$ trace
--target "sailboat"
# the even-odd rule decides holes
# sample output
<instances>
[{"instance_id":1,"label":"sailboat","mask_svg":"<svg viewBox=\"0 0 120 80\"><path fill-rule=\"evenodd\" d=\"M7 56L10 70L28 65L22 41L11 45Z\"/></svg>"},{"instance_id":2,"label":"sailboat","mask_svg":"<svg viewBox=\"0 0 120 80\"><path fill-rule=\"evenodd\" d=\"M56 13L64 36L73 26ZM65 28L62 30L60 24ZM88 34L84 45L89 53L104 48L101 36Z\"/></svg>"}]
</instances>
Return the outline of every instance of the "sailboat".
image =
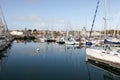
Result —
<instances>
[{"instance_id":1,"label":"sailboat","mask_svg":"<svg viewBox=\"0 0 120 80\"><path fill-rule=\"evenodd\" d=\"M70 45L78 45L81 44L77 41L75 39L71 34L70 36L68 30L66 33L65 44ZM67 26L68 28L68 23Z\"/></svg>"},{"instance_id":2,"label":"sailboat","mask_svg":"<svg viewBox=\"0 0 120 80\"><path fill-rule=\"evenodd\" d=\"M119 39L115 37L116 31L115 29L114 32L112 39L111 37L111 39L109 38L110 39L105 39L104 42L105 44L109 44L117 46L120 46L120 39Z\"/></svg>"},{"instance_id":3,"label":"sailboat","mask_svg":"<svg viewBox=\"0 0 120 80\"><path fill-rule=\"evenodd\" d=\"M112 39L111 40L109 39L105 39L104 42L105 44L109 44L118 45L120 46L120 40L116 38Z\"/></svg>"},{"instance_id":4,"label":"sailboat","mask_svg":"<svg viewBox=\"0 0 120 80\"><path fill-rule=\"evenodd\" d=\"M11 44L11 42L13 39L10 35L8 31L8 28L6 23L5 18L3 14L1 6L0 7L0 51L3 50Z\"/></svg>"},{"instance_id":5,"label":"sailboat","mask_svg":"<svg viewBox=\"0 0 120 80\"><path fill-rule=\"evenodd\" d=\"M66 41L65 39L65 44L72 45L79 45L80 43L79 42L75 40L76 39L72 37L74 36L70 35L71 36L67 37Z\"/></svg>"},{"instance_id":6,"label":"sailboat","mask_svg":"<svg viewBox=\"0 0 120 80\"><path fill-rule=\"evenodd\" d=\"M50 32L49 30L50 35L48 35L45 41L48 42L56 42L56 37L55 39L53 32L55 32L51 30Z\"/></svg>"},{"instance_id":7,"label":"sailboat","mask_svg":"<svg viewBox=\"0 0 120 80\"><path fill-rule=\"evenodd\" d=\"M96 48L93 48L89 47L91 48L86 48L86 61L91 60L93 60L97 63L103 63L107 65L115 68L119 68L120 70L120 49L115 49L110 47L110 46L106 44L105 43L104 48L100 49ZM105 17L104 21L105 19L105 28L106 26L106 14ZM106 0L105 0L105 4L106 4ZM99 2L99 0L98 0L98 4Z\"/></svg>"},{"instance_id":8,"label":"sailboat","mask_svg":"<svg viewBox=\"0 0 120 80\"><path fill-rule=\"evenodd\" d=\"M92 38L91 37L93 29L94 24L96 17L97 12L99 5L99 0L98 0L97 5L95 12L94 18L92 24L91 31L90 32L89 39L86 43L87 46L92 46L93 44L93 42L96 43L90 39Z\"/></svg>"},{"instance_id":9,"label":"sailboat","mask_svg":"<svg viewBox=\"0 0 120 80\"><path fill-rule=\"evenodd\" d=\"M61 38L58 38L56 42L59 44L65 44L65 40L64 37L59 37Z\"/></svg>"}]
</instances>

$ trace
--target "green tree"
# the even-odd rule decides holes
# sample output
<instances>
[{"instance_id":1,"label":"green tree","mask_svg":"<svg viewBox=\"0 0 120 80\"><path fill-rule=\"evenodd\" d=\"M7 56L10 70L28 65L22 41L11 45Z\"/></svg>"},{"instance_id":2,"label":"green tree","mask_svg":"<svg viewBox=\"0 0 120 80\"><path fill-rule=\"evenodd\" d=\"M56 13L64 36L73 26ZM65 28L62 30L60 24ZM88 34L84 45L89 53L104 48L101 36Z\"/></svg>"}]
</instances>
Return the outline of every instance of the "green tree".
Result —
<instances>
[{"instance_id":1,"label":"green tree","mask_svg":"<svg viewBox=\"0 0 120 80\"><path fill-rule=\"evenodd\" d=\"M37 29L34 29L33 32L37 32Z\"/></svg>"},{"instance_id":2,"label":"green tree","mask_svg":"<svg viewBox=\"0 0 120 80\"><path fill-rule=\"evenodd\" d=\"M30 32L32 32L32 30L30 29L27 30Z\"/></svg>"}]
</instances>

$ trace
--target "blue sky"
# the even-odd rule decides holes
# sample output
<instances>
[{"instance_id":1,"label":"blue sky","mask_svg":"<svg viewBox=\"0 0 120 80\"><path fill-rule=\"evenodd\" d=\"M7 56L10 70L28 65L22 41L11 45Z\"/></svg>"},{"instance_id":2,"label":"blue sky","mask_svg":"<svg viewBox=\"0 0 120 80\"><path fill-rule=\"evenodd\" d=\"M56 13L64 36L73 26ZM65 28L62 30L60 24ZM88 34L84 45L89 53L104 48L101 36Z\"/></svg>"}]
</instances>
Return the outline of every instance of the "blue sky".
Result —
<instances>
[{"instance_id":1,"label":"blue sky","mask_svg":"<svg viewBox=\"0 0 120 80\"><path fill-rule=\"evenodd\" d=\"M91 27L92 22L97 3L97 0L0 0L0 4L2 7L6 21L8 25L8 28L12 30L15 29L23 29L25 28L32 29L47 30L45 29L52 30L67 30L65 29L74 30L81 30L84 26L89 30ZM120 5L120 0L108 0L107 11L107 28L110 29L115 29L115 28L119 21L120 24L119 16L120 18L120 8L119 3ZM96 19L94 29L97 30L102 30L104 26L103 27L104 22L103 21L104 11L103 6L104 8L104 0L100 0L100 3ZM67 28L67 24L69 24L68 26ZM119 28L120 30L120 26L118 26Z\"/></svg>"}]
</instances>

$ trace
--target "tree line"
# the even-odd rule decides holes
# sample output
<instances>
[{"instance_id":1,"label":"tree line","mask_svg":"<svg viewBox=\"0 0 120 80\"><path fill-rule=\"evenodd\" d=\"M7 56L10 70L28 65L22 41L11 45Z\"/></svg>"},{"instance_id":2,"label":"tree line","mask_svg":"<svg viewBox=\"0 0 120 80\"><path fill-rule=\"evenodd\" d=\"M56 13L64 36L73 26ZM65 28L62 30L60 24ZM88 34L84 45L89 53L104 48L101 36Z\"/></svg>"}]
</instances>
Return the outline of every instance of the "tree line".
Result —
<instances>
[{"instance_id":1,"label":"tree line","mask_svg":"<svg viewBox=\"0 0 120 80\"><path fill-rule=\"evenodd\" d=\"M120 30L111 30L107 30L106 29L106 34L110 34L113 35L114 33L114 31L115 31L115 34L119 34L120 36ZM105 31L101 31L102 35L103 33L104 35Z\"/></svg>"}]
</instances>

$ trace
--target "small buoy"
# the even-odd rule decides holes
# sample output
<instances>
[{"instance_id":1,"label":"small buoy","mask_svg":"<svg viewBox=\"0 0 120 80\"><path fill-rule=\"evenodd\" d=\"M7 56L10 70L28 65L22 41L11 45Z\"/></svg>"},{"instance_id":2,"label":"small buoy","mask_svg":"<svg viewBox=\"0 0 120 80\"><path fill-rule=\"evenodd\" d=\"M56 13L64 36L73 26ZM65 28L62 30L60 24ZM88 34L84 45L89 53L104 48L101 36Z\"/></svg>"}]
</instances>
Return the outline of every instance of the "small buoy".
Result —
<instances>
[{"instance_id":1,"label":"small buoy","mask_svg":"<svg viewBox=\"0 0 120 80\"><path fill-rule=\"evenodd\" d=\"M41 49L37 48L37 52L38 51Z\"/></svg>"}]
</instances>

